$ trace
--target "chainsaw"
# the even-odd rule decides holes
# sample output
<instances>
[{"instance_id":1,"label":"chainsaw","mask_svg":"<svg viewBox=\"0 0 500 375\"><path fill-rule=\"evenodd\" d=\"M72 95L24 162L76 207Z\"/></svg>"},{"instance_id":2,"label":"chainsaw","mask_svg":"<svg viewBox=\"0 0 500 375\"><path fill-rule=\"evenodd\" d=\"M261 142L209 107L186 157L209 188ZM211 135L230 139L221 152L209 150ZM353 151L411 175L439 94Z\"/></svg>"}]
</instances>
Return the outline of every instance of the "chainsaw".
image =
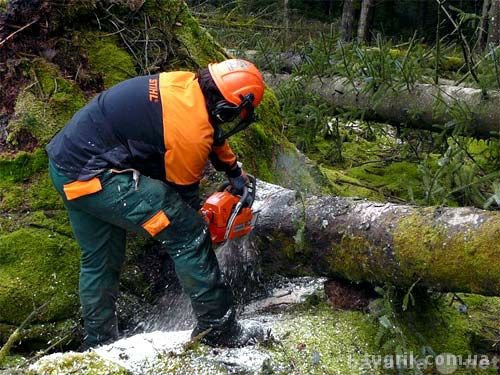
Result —
<instances>
[{"instance_id":1,"label":"chainsaw","mask_svg":"<svg viewBox=\"0 0 500 375\"><path fill-rule=\"evenodd\" d=\"M250 182L250 186L245 186L241 195L233 194L229 183L223 184L215 193L208 197L200 210L201 214L207 223L210 231L211 239L214 244L219 244L231 239L241 237L249 233L255 225L256 215L252 210L252 206L255 199L256 185L256 181L255 177L248 175Z\"/></svg>"}]
</instances>

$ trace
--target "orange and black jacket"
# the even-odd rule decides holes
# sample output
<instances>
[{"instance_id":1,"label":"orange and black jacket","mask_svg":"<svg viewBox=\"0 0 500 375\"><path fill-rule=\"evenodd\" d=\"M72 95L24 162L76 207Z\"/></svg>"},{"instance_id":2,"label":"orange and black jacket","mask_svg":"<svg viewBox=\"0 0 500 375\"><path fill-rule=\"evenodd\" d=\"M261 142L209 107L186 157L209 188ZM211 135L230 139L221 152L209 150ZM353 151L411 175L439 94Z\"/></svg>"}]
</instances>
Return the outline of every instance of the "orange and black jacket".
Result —
<instances>
[{"instance_id":1,"label":"orange and black jacket","mask_svg":"<svg viewBox=\"0 0 500 375\"><path fill-rule=\"evenodd\" d=\"M46 147L49 157L59 170L72 179L82 181L88 180L107 169L125 169L132 168L150 177L168 182L181 190L196 188L201 178L204 167L209 157L216 169L225 171L232 177L239 175L240 171L236 164L236 157L227 142L217 148L213 144L213 128L210 122L203 94L195 74L190 72L170 72L156 75L136 77L123 82L103 92L73 116L71 120L54 138Z\"/></svg>"}]
</instances>

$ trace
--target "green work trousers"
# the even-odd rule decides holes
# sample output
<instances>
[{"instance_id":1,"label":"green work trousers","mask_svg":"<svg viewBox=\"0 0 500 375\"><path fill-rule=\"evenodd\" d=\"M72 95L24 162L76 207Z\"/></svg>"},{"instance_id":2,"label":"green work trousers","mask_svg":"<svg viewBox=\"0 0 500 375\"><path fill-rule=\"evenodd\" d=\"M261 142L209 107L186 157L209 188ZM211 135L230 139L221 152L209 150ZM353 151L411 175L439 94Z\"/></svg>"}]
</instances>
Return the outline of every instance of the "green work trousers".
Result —
<instances>
[{"instance_id":1,"label":"green work trousers","mask_svg":"<svg viewBox=\"0 0 500 375\"><path fill-rule=\"evenodd\" d=\"M175 265L175 270L184 291L190 298L200 329L224 330L234 318L233 300L231 290L224 281L214 252L212 248L207 226L196 210L189 206L172 187L158 180L141 176L136 186L131 172L117 173L106 171L98 175L103 190L68 201L64 192L64 185L72 182L50 162L49 169L54 186L64 200L75 237L81 249L81 261L79 287L79 292L86 336L85 341L90 347L117 338L117 321L115 309L115 303L118 293L120 270L125 257L126 231L138 232L149 236L151 232L144 230L143 225L161 212L166 215L170 223L153 237L164 244Z\"/></svg>"}]
</instances>

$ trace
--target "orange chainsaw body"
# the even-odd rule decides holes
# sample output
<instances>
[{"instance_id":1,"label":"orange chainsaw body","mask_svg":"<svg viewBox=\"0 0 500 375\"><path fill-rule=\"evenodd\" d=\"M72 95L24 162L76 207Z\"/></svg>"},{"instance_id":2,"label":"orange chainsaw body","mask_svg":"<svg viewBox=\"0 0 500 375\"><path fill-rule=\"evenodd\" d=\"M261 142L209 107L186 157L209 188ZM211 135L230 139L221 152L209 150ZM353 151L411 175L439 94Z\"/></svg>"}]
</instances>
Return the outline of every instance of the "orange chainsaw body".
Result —
<instances>
[{"instance_id":1,"label":"orange chainsaw body","mask_svg":"<svg viewBox=\"0 0 500 375\"><path fill-rule=\"evenodd\" d=\"M226 239L226 233L230 218L234 210L240 199L239 197L234 195L227 191L221 191L213 194L207 199L200 210L201 213L208 225L211 236L212 242L216 244L223 243ZM243 207L236 216L228 234L227 239L231 239L243 236L249 233L252 229L252 224L253 214L250 207Z\"/></svg>"}]
</instances>

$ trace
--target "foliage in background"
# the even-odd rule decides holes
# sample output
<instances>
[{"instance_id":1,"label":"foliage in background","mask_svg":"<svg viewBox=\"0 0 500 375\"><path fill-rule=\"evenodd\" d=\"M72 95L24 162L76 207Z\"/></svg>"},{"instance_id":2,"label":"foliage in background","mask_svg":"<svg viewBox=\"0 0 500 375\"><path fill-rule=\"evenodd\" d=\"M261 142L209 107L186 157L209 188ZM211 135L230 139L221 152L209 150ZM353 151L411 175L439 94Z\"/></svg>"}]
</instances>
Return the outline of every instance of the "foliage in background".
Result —
<instances>
[{"instance_id":1,"label":"foliage in background","mask_svg":"<svg viewBox=\"0 0 500 375\"><path fill-rule=\"evenodd\" d=\"M282 130L301 150L327 168L333 168L335 191L345 195L360 195L375 199L404 201L427 205L472 205L496 210L500 201L498 168L500 164L498 141L478 141L459 135L475 121L467 107L435 108L449 111L454 119L443 128L442 135L403 129L388 135L387 127L362 122L353 127L351 121L356 118L363 118L363 114L356 111L337 113L324 100L313 94L305 91L303 83L309 78L341 75L353 81L363 81L364 89L371 92L375 102L384 100L386 90L408 90L416 83L443 82L444 78L462 82L468 86L497 90L500 86L500 51L491 47L484 51L478 51L475 47L480 10L478 2L465 4L455 1L446 2L446 11L437 34L431 22L436 17L437 5L420 6L403 0L393 2L394 10L389 10L383 1L376 13L385 20L384 38L375 25L373 41L369 46L356 43L343 44L339 41L336 22L341 10L334 3L327 21L324 17L317 17L324 22L314 29L309 27L317 22L298 15L301 5L312 11L320 8L325 15L325 2L314 5L299 1L291 2L291 27L284 29L282 3L274 1L246 1L240 0L211 11L217 21L206 22L205 26L234 53L243 55L253 49L251 57L259 66L273 73L279 73L288 65L296 78L291 79L277 91L282 111L288 125ZM424 9L430 20L420 20L417 28L404 39L394 37L395 30L402 30L396 23L412 18ZM432 35L440 35L439 45L427 45L423 41L432 40ZM391 11L399 16L394 22L389 15ZM401 176L409 180L411 184L401 180Z\"/></svg>"}]
</instances>

